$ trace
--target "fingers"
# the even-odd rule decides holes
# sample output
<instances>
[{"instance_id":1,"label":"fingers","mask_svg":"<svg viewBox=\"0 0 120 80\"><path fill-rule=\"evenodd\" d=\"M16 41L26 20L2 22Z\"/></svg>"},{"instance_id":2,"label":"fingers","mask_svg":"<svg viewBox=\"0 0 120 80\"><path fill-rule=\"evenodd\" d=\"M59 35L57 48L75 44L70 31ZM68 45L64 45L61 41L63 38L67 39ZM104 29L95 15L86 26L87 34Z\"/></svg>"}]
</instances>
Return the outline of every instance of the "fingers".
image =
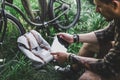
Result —
<instances>
[{"instance_id":1,"label":"fingers","mask_svg":"<svg viewBox=\"0 0 120 80\"><path fill-rule=\"evenodd\" d=\"M51 55L53 55L53 59L57 61L58 59L58 53L54 52L51 52Z\"/></svg>"},{"instance_id":2,"label":"fingers","mask_svg":"<svg viewBox=\"0 0 120 80\"><path fill-rule=\"evenodd\" d=\"M51 52L51 55L57 55L59 53L57 52Z\"/></svg>"},{"instance_id":3,"label":"fingers","mask_svg":"<svg viewBox=\"0 0 120 80\"><path fill-rule=\"evenodd\" d=\"M57 35L61 38L63 38L66 33L58 33Z\"/></svg>"},{"instance_id":4,"label":"fingers","mask_svg":"<svg viewBox=\"0 0 120 80\"><path fill-rule=\"evenodd\" d=\"M58 61L58 56L57 55L53 55L54 60Z\"/></svg>"},{"instance_id":5,"label":"fingers","mask_svg":"<svg viewBox=\"0 0 120 80\"><path fill-rule=\"evenodd\" d=\"M53 55L53 57L56 61L58 55L59 54L55 52L51 52L51 55Z\"/></svg>"},{"instance_id":6,"label":"fingers","mask_svg":"<svg viewBox=\"0 0 120 80\"><path fill-rule=\"evenodd\" d=\"M68 53L60 52L51 52L51 53L53 56L54 60L55 60L60 63L62 63L66 61L69 54Z\"/></svg>"}]
</instances>

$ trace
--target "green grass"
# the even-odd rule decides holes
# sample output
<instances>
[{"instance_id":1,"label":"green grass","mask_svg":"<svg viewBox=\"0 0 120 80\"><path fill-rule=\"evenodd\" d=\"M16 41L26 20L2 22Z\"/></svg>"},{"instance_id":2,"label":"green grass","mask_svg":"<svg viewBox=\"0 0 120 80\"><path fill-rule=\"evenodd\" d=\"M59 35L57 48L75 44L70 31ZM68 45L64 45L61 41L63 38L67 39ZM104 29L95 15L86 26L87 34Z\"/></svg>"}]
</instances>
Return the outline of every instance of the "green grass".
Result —
<instances>
[{"instance_id":1,"label":"green grass","mask_svg":"<svg viewBox=\"0 0 120 80\"><path fill-rule=\"evenodd\" d=\"M5 46L0 46L0 54L4 54L2 53L8 54L7 57L10 57L12 55L16 55L15 59L13 59L11 63L10 61L4 68L0 68L0 80L65 80L65 76L58 73L54 70L54 65L58 64L56 63L50 62L49 64L40 69L36 69L30 65L32 64L30 60L24 56L22 52L17 49L19 48L14 48L18 45L12 44L8 44L13 42L9 41L11 40L7 40L7 45ZM95 9L94 5L90 4L89 1L85 0L82 0L82 9L80 18L78 22L74 27L67 30L66 32L72 34L80 33L84 33L96 30L102 28L108 24L104 21L104 18L100 16L101 15L95 13ZM12 13L10 9L10 11L8 11L14 15L16 15L19 20L23 23L25 28L28 32L31 28L32 29L34 28L32 27L26 23L24 21L21 16L17 14L13 9ZM82 43L78 43L80 44L74 44L70 45L70 46L68 50L69 52L77 54L79 50L79 49L82 45ZM21 5L20 1L16 0L14 0L14 4L15 4L19 7L24 11ZM50 35L52 35L52 36L58 32L53 28L50 28ZM71 76L69 80L75 80L74 76ZM50 42L51 44L52 40L51 40L47 42ZM67 64L63 64L62 66L66 65ZM44 33L40 33L43 35L44 35ZM10 46L8 47L6 49L6 46ZM32 4L33 6L36 4ZM65 32L63 31L61 30L61 32ZM12 33L11 35L13 35ZM14 36L15 38L15 35Z\"/></svg>"}]
</instances>

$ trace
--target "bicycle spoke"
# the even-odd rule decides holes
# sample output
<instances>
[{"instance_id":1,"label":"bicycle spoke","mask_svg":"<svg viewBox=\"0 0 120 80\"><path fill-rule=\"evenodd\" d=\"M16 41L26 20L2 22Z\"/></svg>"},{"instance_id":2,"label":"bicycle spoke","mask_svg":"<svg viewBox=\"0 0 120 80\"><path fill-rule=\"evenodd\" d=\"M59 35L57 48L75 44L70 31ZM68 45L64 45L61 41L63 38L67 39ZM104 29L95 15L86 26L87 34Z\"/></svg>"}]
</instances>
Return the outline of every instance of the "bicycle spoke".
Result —
<instances>
[{"instance_id":1,"label":"bicycle spoke","mask_svg":"<svg viewBox=\"0 0 120 80\"><path fill-rule=\"evenodd\" d=\"M64 14L65 18L66 22L67 21L65 25L67 25L70 21L68 17L70 17L68 15Z\"/></svg>"},{"instance_id":2,"label":"bicycle spoke","mask_svg":"<svg viewBox=\"0 0 120 80\"><path fill-rule=\"evenodd\" d=\"M64 3L60 0L56 0L53 2L56 2L60 4Z\"/></svg>"},{"instance_id":3,"label":"bicycle spoke","mask_svg":"<svg viewBox=\"0 0 120 80\"><path fill-rule=\"evenodd\" d=\"M63 3L62 4L64 3L69 5L73 3L69 3L62 0L59 0Z\"/></svg>"},{"instance_id":4,"label":"bicycle spoke","mask_svg":"<svg viewBox=\"0 0 120 80\"><path fill-rule=\"evenodd\" d=\"M55 1L51 0L50 0L51 4L50 8L53 10L51 10L52 14L51 12L53 18L55 18L60 15L62 15L57 19L56 23L58 23L57 26L64 29L70 28L70 27L74 26L79 18L80 14L80 9L81 11L80 4L80 0L53 0Z\"/></svg>"}]
</instances>

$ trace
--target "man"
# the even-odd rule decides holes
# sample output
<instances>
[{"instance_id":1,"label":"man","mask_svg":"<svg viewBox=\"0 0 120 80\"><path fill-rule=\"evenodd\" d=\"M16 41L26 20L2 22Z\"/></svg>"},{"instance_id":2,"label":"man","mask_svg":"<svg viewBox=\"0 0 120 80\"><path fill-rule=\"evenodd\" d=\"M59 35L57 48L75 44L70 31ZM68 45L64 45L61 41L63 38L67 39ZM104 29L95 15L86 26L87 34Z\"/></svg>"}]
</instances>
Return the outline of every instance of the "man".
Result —
<instances>
[{"instance_id":1,"label":"man","mask_svg":"<svg viewBox=\"0 0 120 80\"><path fill-rule=\"evenodd\" d=\"M69 43L78 42L83 42L84 44L82 48L80 50L79 54L77 55L66 53L61 52L57 52L51 53L54 57L55 60L62 63L66 61L71 62L77 65L81 65L80 66L85 68L85 71L79 79L80 80L120 80L120 0L94 0L94 2L96 6L96 12L100 13L101 15L105 17L106 21L111 21L107 28L101 30L88 33L84 34L72 35L64 33L59 33L58 35L63 39L69 42ZM94 52L99 52L99 54L95 57L97 58L92 58L94 55L93 51ZM73 70L75 68L74 66Z\"/></svg>"}]
</instances>

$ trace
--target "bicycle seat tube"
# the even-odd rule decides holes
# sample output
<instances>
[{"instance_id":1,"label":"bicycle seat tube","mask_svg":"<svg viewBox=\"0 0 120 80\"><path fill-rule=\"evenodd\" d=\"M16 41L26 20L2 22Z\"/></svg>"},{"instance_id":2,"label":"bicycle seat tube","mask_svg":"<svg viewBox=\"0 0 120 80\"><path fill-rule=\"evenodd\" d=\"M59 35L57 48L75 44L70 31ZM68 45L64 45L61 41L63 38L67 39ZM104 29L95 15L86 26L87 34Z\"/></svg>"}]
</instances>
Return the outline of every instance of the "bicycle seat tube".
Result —
<instances>
[{"instance_id":1,"label":"bicycle seat tube","mask_svg":"<svg viewBox=\"0 0 120 80\"><path fill-rule=\"evenodd\" d=\"M39 15L42 22L44 23L44 19L46 18L47 12L47 7L48 9L47 4L47 0L38 0L39 11L40 15ZM28 15L28 16L30 19L31 20L34 22L35 18L35 16L33 12L32 13L32 9L31 5L30 0L21 0L22 3L25 10Z\"/></svg>"},{"instance_id":2,"label":"bicycle seat tube","mask_svg":"<svg viewBox=\"0 0 120 80\"><path fill-rule=\"evenodd\" d=\"M46 0L38 0L39 4L40 11L40 15L42 23L44 23L44 22L46 18L48 13L47 14L48 10L48 6L47 2L49 1Z\"/></svg>"},{"instance_id":3,"label":"bicycle seat tube","mask_svg":"<svg viewBox=\"0 0 120 80\"><path fill-rule=\"evenodd\" d=\"M34 15L32 11L31 5L30 4L30 0L21 0L23 6L27 14L31 21L34 21L35 19Z\"/></svg>"}]
</instances>

